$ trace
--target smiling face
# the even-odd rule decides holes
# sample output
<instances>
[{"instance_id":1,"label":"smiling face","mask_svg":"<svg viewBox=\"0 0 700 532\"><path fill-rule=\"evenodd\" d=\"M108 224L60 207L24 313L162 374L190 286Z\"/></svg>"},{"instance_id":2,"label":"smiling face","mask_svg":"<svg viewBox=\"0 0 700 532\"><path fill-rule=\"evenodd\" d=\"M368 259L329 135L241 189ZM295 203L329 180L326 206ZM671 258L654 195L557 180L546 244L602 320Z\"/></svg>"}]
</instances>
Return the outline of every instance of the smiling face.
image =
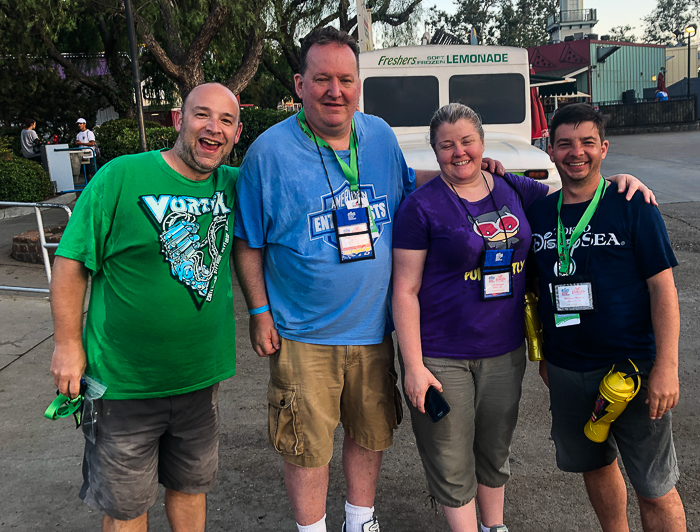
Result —
<instances>
[{"instance_id":1,"label":"smiling face","mask_svg":"<svg viewBox=\"0 0 700 532\"><path fill-rule=\"evenodd\" d=\"M337 139L349 134L353 116L358 107L361 89L356 57L349 46L332 43L323 45L315 44L310 48L307 57L307 68L304 74L296 74L294 79L297 94L303 101L307 123L315 133L325 140Z\"/></svg>"},{"instance_id":2,"label":"smiling face","mask_svg":"<svg viewBox=\"0 0 700 532\"><path fill-rule=\"evenodd\" d=\"M229 155L234 145L238 141L242 128L239 118L239 106L233 93L221 84L211 83L196 87L190 92L183 108L176 119L175 127L179 134L172 151L182 163L175 169L187 177L195 180L206 179Z\"/></svg>"},{"instance_id":3,"label":"smiling face","mask_svg":"<svg viewBox=\"0 0 700 532\"><path fill-rule=\"evenodd\" d=\"M556 130L553 143L549 146L548 151L551 159L555 164L562 179L563 186L570 185L580 186L599 179L601 163L606 156L609 144L607 140L601 143L599 131L594 123L589 121L576 124L560 124Z\"/></svg>"},{"instance_id":4,"label":"smiling face","mask_svg":"<svg viewBox=\"0 0 700 532\"><path fill-rule=\"evenodd\" d=\"M481 165L484 148L484 143L474 125L466 119L459 119L454 124L444 123L436 130L434 151L444 180L456 186L469 183L481 176Z\"/></svg>"},{"instance_id":5,"label":"smiling face","mask_svg":"<svg viewBox=\"0 0 700 532\"><path fill-rule=\"evenodd\" d=\"M86 123L82 123L82 122L77 124L80 132L86 131L87 128Z\"/></svg>"}]
</instances>

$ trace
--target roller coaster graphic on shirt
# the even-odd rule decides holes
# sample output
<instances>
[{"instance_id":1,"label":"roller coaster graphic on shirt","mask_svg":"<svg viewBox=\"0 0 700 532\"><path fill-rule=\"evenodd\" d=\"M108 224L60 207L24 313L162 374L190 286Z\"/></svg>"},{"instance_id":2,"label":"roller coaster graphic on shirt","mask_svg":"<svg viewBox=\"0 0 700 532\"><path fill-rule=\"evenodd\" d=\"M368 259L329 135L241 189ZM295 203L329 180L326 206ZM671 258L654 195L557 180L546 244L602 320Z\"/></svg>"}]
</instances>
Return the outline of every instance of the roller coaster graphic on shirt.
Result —
<instances>
[{"instance_id":1,"label":"roller coaster graphic on shirt","mask_svg":"<svg viewBox=\"0 0 700 532\"><path fill-rule=\"evenodd\" d=\"M211 301L218 276L219 264L230 242L228 219L231 210L226 205L224 193L219 191L210 198L198 198L168 195L154 196L142 196L140 199L159 225L161 251L170 265L172 276L207 301ZM200 224L197 218L210 212L213 217L205 232L204 238L200 237ZM222 241L218 248L217 241ZM223 238L219 237L223 230ZM207 254L209 259L208 264L206 258Z\"/></svg>"}]
</instances>

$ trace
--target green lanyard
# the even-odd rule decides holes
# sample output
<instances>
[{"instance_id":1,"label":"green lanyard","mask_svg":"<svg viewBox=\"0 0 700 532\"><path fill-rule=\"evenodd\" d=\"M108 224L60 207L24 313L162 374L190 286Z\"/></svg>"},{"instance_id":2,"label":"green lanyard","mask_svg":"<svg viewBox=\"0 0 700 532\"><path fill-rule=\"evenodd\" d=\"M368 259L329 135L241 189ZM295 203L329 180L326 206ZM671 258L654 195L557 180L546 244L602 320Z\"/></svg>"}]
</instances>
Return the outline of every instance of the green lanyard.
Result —
<instances>
[{"instance_id":1,"label":"green lanyard","mask_svg":"<svg viewBox=\"0 0 700 532\"><path fill-rule=\"evenodd\" d=\"M561 275L568 275L571 261L571 255L575 244L583 233L594 214L601 198L607 186L607 181L601 177L599 185L593 198L575 228L568 243L565 234L565 230L561 218L561 209L563 198L563 193L561 190L557 206L558 215L557 248L559 261L558 272Z\"/></svg>"},{"instance_id":2,"label":"green lanyard","mask_svg":"<svg viewBox=\"0 0 700 532\"><path fill-rule=\"evenodd\" d=\"M318 138L310 129L306 123L304 110L303 107L297 115L301 128L306 135L315 142L317 146L323 147L332 151L336 158L349 184L352 192L358 192L359 188L358 179L359 181L358 162L358 147L354 119L353 119L351 128L350 151L350 166L341 159L330 145L322 139Z\"/></svg>"}]
</instances>

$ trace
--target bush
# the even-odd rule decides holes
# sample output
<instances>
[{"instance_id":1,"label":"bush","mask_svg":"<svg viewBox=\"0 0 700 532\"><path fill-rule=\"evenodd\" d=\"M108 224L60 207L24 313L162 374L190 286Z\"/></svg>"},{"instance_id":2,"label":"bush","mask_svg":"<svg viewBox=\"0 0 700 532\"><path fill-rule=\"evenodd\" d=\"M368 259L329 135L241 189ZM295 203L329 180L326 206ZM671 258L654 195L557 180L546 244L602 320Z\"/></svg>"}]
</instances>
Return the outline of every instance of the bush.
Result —
<instances>
[{"instance_id":1,"label":"bush","mask_svg":"<svg viewBox=\"0 0 700 532\"><path fill-rule=\"evenodd\" d=\"M12 155L19 157L23 157L21 149L20 134L21 130L18 130L16 134L9 134L4 136L0 136L0 160L9 160Z\"/></svg>"},{"instance_id":2,"label":"bush","mask_svg":"<svg viewBox=\"0 0 700 532\"><path fill-rule=\"evenodd\" d=\"M101 165L116 157L127 154L139 153L140 149L137 121L136 119L116 119L104 123L95 129L96 141L101 153L100 164ZM159 123L146 121L144 124L146 131L147 143L150 149L158 149L172 145L177 136L174 128L163 127ZM172 140L170 144L164 145L164 137ZM150 145L153 138L154 146ZM160 130L155 132L152 130Z\"/></svg>"},{"instance_id":3,"label":"bush","mask_svg":"<svg viewBox=\"0 0 700 532\"><path fill-rule=\"evenodd\" d=\"M51 194L52 190L50 181L40 164L27 160L22 157L14 157L10 160L0 160L0 201L29 202L42 201Z\"/></svg>"},{"instance_id":4,"label":"bush","mask_svg":"<svg viewBox=\"0 0 700 532\"><path fill-rule=\"evenodd\" d=\"M136 119L119 119L106 122L95 129L96 140L102 155L98 164L102 165L112 159L122 155L140 152L140 145ZM247 150L257 137L271 126L285 119L295 113L268 109L242 109L241 114L241 119L243 123L243 129L239 142L234 148L228 163L236 166L240 164ZM172 147L177 139L177 133L173 127L164 127L154 122L145 122L147 146L151 150Z\"/></svg>"},{"instance_id":5,"label":"bush","mask_svg":"<svg viewBox=\"0 0 700 532\"><path fill-rule=\"evenodd\" d=\"M243 123L243 128L239 142L234 148L231 158L231 164L239 165L248 149L258 136L275 124L295 114L294 112L282 111L267 109L255 109L245 108L241 110L241 120Z\"/></svg>"}]
</instances>

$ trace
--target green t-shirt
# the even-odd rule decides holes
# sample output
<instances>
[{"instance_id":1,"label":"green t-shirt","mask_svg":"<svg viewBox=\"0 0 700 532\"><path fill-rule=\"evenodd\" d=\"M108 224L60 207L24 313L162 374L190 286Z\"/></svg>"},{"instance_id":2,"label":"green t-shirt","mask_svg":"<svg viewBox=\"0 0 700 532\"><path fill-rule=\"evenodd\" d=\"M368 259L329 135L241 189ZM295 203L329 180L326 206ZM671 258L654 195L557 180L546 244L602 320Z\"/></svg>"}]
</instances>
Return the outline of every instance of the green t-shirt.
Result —
<instances>
[{"instance_id":1,"label":"green t-shirt","mask_svg":"<svg viewBox=\"0 0 700 532\"><path fill-rule=\"evenodd\" d=\"M186 178L169 167L158 150L146 153L119 157L103 167L84 190L55 254L85 263L92 274L91 293L83 340L87 358L86 374L98 379L108 386L104 399L129 399L170 396L201 389L235 374L235 339L231 273L229 261L232 243L235 187L239 169L221 166L206 180L197 182Z\"/></svg>"}]
</instances>

